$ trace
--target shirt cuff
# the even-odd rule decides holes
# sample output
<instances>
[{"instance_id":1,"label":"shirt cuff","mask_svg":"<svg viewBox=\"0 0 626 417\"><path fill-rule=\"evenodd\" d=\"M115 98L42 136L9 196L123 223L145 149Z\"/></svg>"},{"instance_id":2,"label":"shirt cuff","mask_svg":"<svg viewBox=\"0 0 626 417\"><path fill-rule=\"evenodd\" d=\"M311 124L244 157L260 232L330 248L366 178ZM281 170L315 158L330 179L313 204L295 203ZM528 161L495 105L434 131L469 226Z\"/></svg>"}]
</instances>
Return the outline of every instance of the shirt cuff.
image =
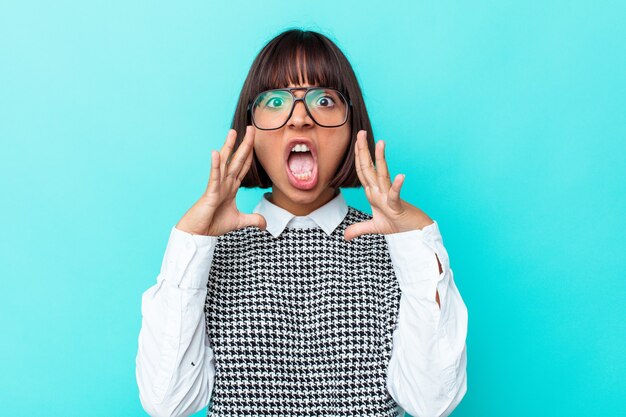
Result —
<instances>
[{"instance_id":1,"label":"shirt cuff","mask_svg":"<svg viewBox=\"0 0 626 417\"><path fill-rule=\"evenodd\" d=\"M191 234L178 229L174 226L171 230L161 268L160 279L165 279L168 285L180 288L198 289L202 289L206 288L216 243L218 238L216 236L198 235Z\"/></svg>"},{"instance_id":2,"label":"shirt cuff","mask_svg":"<svg viewBox=\"0 0 626 417\"><path fill-rule=\"evenodd\" d=\"M449 262L448 256L443 245L437 222L435 221L425 228L384 235L388 245L395 272L400 286L403 292L408 292L413 296L429 301L439 310L436 301L436 292L439 291L440 300L444 299L445 284L441 282L444 278ZM441 264L443 272L439 274L438 257Z\"/></svg>"}]
</instances>

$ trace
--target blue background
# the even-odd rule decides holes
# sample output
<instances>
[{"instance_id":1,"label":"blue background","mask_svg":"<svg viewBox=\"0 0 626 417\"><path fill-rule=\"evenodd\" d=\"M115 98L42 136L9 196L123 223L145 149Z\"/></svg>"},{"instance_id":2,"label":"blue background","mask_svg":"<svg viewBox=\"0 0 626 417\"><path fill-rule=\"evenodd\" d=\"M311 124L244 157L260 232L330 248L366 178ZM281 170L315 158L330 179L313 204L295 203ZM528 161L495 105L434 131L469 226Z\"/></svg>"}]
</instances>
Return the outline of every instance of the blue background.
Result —
<instances>
[{"instance_id":1,"label":"blue background","mask_svg":"<svg viewBox=\"0 0 626 417\"><path fill-rule=\"evenodd\" d=\"M267 40L293 26L320 31L334 40L350 59L363 89L377 139L386 139L390 174L406 173L402 196L439 222L458 286L469 311L468 392L453 416L623 416L625 383L625 185L626 117L625 2L571 1L407 2L274 2L230 2L72 1L37 2L20 0L0 4L0 104L1 270L0 311L2 372L0 378L2 416L143 416L134 374L142 292L155 283L170 229L203 192L209 176L211 150L222 147L241 86L254 57ZM251 211L264 190L242 190L236 198L242 211ZM371 213L363 189L345 191L349 204Z\"/></svg>"}]
</instances>

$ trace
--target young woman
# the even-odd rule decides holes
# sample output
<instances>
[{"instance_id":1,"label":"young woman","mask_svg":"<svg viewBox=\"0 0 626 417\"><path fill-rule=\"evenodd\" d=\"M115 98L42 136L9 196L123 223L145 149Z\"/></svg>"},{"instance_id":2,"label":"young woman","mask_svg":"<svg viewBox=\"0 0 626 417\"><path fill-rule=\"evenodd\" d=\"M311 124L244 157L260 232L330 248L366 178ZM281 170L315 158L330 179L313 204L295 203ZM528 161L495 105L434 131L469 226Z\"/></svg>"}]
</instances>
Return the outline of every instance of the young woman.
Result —
<instances>
[{"instance_id":1,"label":"young woman","mask_svg":"<svg viewBox=\"0 0 626 417\"><path fill-rule=\"evenodd\" d=\"M231 127L221 151L212 151L210 178L206 190L171 231L157 283L143 294L136 373L143 409L155 416L187 416L209 405L209 416L254 415L321 415L398 416L405 411L414 416L448 416L466 393L466 354L467 310L456 286L437 223L418 208L399 197L404 175L396 175L392 183L385 159L383 140L375 144L363 97L351 65L335 44L323 35L312 31L286 30L266 44L253 63L240 95ZM250 215L238 211L235 196L240 187L270 188ZM372 216L346 204L340 188L363 186L372 208Z\"/></svg>"}]
</instances>

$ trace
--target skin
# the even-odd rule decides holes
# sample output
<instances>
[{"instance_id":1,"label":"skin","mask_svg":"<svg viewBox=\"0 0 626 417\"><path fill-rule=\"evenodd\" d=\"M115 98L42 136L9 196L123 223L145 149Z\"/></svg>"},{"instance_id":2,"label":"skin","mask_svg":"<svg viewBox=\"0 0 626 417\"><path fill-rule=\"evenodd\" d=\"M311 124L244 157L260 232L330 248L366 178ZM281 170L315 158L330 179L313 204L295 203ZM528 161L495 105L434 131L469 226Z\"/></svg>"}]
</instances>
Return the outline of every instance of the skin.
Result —
<instances>
[{"instance_id":1,"label":"skin","mask_svg":"<svg viewBox=\"0 0 626 417\"><path fill-rule=\"evenodd\" d=\"M243 179L250 167L254 152L272 180L273 186L270 201L298 216L306 215L331 200L336 194L337 190L327 186L337 169L350 140L350 128L348 124L335 128L324 128L317 125L310 119L303 105L296 106L290 119L283 128L273 131L262 131L248 125L243 141L227 163L233 149L237 132L231 129L221 150L212 152L209 183L201 196L176 225L177 229L193 234L219 236L234 230L249 226L256 226L265 231L267 221L258 213L243 213L238 210L235 197ZM421 229L434 222L424 211L400 198L400 191L404 181L404 175L398 174L392 184L384 154L385 142L377 141L375 148L376 165L372 160L367 144L366 131L361 129L357 134L357 144L354 155L357 174L372 208L372 219L354 224L346 228L344 238L348 240L364 234L389 234ZM316 142L318 153L319 182L313 189L304 191L292 187L287 178L283 153L287 140L294 136L305 136ZM438 257L439 273L443 272ZM435 301L440 305L438 292Z\"/></svg>"}]
</instances>

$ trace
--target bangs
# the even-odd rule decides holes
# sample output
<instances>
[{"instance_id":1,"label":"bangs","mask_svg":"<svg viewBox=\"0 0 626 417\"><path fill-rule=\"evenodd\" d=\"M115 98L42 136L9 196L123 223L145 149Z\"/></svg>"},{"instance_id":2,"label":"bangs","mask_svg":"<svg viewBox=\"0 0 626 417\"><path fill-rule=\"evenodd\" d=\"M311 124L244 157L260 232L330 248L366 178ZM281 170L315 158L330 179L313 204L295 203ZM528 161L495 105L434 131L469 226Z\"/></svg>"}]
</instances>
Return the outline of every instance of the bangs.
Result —
<instances>
[{"instance_id":1,"label":"bangs","mask_svg":"<svg viewBox=\"0 0 626 417\"><path fill-rule=\"evenodd\" d=\"M269 46L259 61L259 70L256 74L257 78L253 84L259 89L253 93L257 94L262 91L275 88L285 88L292 84L296 85L308 83L314 85L334 88L347 95L345 80L341 72L342 64L330 46L322 39L311 32L293 32L274 44Z\"/></svg>"}]
</instances>

